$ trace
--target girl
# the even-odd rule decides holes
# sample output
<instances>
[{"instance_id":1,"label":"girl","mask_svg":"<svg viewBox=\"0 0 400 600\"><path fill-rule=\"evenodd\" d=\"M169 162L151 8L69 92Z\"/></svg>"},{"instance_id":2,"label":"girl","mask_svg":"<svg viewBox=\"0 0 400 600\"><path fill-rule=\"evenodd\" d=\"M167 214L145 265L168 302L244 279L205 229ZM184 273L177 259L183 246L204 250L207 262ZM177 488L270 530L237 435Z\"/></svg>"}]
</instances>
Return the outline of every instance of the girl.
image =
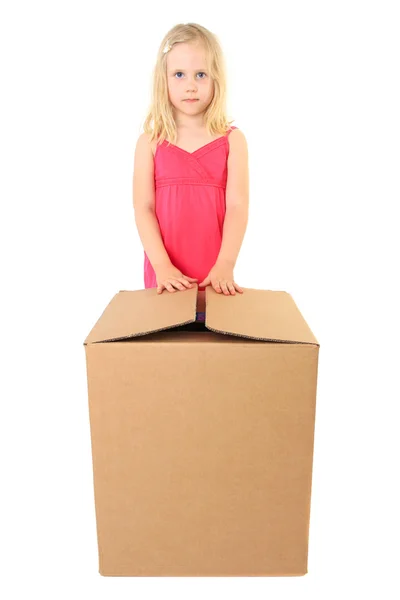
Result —
<instances>
[{"instance_id":1,"label":"girl","mask_svg":"<svg viewBox=\"0 0 400 600\"><path fill-rule=\"evenodd\" d=\"M233 271L246 229L248 217L248 158L246 138L237 127L231 126L226 116L226 79L223 55L215 35L197 23L177 24L166 34L160 46L153 76L153 93L151 106L135 150L133 195L136 225L144 248L144 282L146 288L157 287L157 292L184 290L192 287L192 283L200 281L198 309L204 309L204 288L211 284L217 293L232 294L244 292L234 280ZM204 320L204 312L197 313L199 320Z\"/></svg>"}]
</instances>

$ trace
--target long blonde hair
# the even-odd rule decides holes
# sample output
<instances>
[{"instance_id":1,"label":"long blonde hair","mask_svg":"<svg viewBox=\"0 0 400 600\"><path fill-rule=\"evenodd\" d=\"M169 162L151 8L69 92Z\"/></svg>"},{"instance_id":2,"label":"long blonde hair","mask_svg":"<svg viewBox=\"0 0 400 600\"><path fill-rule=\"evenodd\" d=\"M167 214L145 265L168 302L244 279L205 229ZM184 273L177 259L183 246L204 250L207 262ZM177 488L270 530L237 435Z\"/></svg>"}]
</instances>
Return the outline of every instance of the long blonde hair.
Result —
<instances>
[{"instance_id":1,"label":"long blonde hair","mask_svg":"<svg viewBox=\"0 0 400 600\"><path fill-rule=\"evenodd\" d=\"M188 23L175 25L164 37L159 48L153 74L151 103L143 126L144 132L150 136L150 141L157 139L160 144L166 138L175 145L177 141L177 129L168 95L168 89L166 69L167 53L163 51L166 47L169 51L176 43L194 43L199 42L203 45L206 55L207 67L214 84L214 92L213 97L205 112L205 123L208 133L212 136L218 134L225 134L233 121L227 120L226 105L227 88L226 83L226 68L222 50L216 35L204 27L195 23Z\"/></svg>"}]
</instances>

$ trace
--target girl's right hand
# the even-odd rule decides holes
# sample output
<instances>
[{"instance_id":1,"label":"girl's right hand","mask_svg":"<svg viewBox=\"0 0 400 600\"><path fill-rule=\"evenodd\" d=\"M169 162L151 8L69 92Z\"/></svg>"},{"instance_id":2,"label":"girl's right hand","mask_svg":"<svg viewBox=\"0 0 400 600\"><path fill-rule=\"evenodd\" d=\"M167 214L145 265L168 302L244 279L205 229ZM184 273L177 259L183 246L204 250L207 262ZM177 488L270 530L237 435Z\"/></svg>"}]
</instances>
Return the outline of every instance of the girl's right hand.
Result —
<instances>
[{"instance_id":1,"label":"girl's right hand","mask_svg":"<svg viewBox=\"0 0 400 600\"><path fill-rule=\"evenodd\" d=\"M170 264L164 265L154 269L155 271L157 283L157 293L161 293L165 289L172 293L178 290L184 290L192 287L191 282L195 282L199 279L189 277L185 275L171 263Z\"/></svg>"}]
</instances>

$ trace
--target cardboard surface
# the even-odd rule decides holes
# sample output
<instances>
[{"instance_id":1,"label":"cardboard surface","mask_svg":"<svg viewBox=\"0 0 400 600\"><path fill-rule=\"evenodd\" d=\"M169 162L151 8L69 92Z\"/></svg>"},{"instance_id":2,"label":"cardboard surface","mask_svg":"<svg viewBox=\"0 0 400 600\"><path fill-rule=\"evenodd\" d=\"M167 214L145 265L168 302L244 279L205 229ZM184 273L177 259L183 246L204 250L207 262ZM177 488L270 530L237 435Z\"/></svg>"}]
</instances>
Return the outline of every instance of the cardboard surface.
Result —
<instances>
[{"instance_id":1,"label":"cardboard surface","mask_svg":"<svg viewBox=\"0 0 400 600\"><path fill-rule=\"evenodd\" d=\"M283 576L304 575L307 571L316 394L319 345L289 293L244 288L244 293L229 297L216 293L210 286L206 288L206 323L195 322L198 286L181 292L157 294L155 288L120 292L114 296L86 338L85 345L100 574L111 576Z\"/></svg>"},{"instance_id":2,"label":"cardboard surface","mask_svg":"<svg viewBox=\"0 0 400 600\"><path fill-rule=\"evenodd\" d=\"M233 296L227 296L217 293L209 285L206 289L206 328L220 333L258 339L319 344L314 336L288 292L262 290L246 288L244 293ZM197 284L193 288L174 293L165 291L157 295L156 288L134 291L121 291L114 296L93 328L84 343L124 339L174 327L195 321L196 311Z\"/></svg>"}]
</instances>

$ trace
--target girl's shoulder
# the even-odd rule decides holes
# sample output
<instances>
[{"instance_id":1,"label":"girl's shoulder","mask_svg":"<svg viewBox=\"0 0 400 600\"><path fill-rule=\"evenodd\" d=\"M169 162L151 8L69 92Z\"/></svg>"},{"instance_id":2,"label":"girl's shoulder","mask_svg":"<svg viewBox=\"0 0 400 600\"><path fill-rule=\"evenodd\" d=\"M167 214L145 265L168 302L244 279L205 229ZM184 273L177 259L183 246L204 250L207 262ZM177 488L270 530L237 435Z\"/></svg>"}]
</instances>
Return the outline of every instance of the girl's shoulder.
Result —
<instances>
[{"instance_id":1,"label":"girl's shoulder","mask_svg":"<svg viewBox=\"0 0 400 600\"><path fill-rule=\"evenodd\" d=\"M142 132L139 136L137 143L138 144L142 144L146 145L146 142L148 146L149 146L154 157L156 146L156 142L157 141L149 139L151 138L150 134L146 133L147 132Z\"/></svg>"},{"instance_id":2,"label":"girl's shoulder","mask_svg":"<svg viewBox=\"0 0 400 600\"><path fill-rule=\"evenodd\" d=\"M241 145L246 145L247 143L246 137L242 130L239 127L235 126L230 126L230 127L227 133L227 137L231 139L232 143L235 143Z\"/></svg>"},{"instance_id":3,"label":"girl's shoulder","mask_svg":"<svg viewBox=\"0 0 400 600\"><path fill-rule=\"evenodd\" d=\"M152 153L154 158L155 153L157 144L157 140L153 139L154 140L150 140L150 134L146 133L142 134L145 136L151 148Z\"/></svg>"}]
</instances>

